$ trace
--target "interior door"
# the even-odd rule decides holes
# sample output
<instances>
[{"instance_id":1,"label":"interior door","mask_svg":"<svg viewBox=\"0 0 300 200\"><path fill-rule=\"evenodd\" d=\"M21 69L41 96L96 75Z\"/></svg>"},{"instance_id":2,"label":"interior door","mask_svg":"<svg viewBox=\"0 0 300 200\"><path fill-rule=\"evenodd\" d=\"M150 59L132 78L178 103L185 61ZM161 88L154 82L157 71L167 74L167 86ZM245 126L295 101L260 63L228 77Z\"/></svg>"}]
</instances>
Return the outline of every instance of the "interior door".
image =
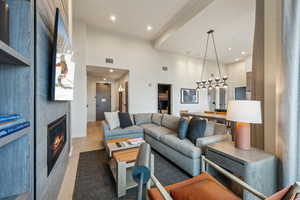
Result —
<instances>
[{"instance_id":1,"label":"interior door","mask_svg":"<svg viewBox=\"0 0 300 200\"><path fill-rule=\"evenodd\" d=\"M96 119L97 121L104 120L104 112L111 112L111 84L105 83L96 83Z\"/></svg>"},{"instance_id":2,"label":"interior door","mask_svg":"<svg viewBox=\"0 0 300 200\"><path fill-rule=\"evenodd\" d=\"M125 103L124 101L125 105L125 112L129 112L129 103L128 88L128 81L126 81L125 84Z\"/></svg>"}]
</instances>

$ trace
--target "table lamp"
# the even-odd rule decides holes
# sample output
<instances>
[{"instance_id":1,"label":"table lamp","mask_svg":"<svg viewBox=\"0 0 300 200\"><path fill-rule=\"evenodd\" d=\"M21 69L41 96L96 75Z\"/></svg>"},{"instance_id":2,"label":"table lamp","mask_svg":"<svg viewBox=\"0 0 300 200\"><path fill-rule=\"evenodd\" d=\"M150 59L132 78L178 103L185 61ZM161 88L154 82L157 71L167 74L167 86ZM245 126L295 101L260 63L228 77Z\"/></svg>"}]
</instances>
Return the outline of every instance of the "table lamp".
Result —
<instances>
[{"instance_id":1,"label":"table lamp","mask_svg":"<svg viewBox=\"0 0 300 200\"><path fill-rule=\"evenodd\" d=\"M227 114L226 118L228 121L232 121L236 122L235 143L236 148L244 150L249 150L251 147L250 128L250 124L260 124L262 123L261 114L261 105L260 101L242 100L236 100L234 101L230 101L228 105Z\"/></svg>"}]
</instances>

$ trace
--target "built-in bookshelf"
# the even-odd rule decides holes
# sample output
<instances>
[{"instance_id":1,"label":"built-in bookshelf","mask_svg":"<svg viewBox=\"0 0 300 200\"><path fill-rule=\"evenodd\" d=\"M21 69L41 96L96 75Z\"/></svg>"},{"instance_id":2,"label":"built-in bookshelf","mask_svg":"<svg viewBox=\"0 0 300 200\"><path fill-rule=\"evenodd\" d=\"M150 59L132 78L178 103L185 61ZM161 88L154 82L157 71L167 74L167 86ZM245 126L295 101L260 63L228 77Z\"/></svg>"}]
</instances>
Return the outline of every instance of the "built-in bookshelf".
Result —
<instances>
[{"instance_id":1,"label":"built-in bookshelf","mask_svg":"<svg viewBox=\"0 0 300 200\"><path fill-rule=\"evenodd\" d=\"M18 52L0 40L0 63L3 64L15 65L22 66L30 66L31 64L29 59L23 56Z\"/></svg>"},{"instance_id":2,"label":"built-in bookshelf","mask_svg":"<svg viewBox=\"0 0 300 200\"><path fill-rule=\"evenodd\" d=\"M4 137L0 138L0 199L15 199L26 200L33 199L33 171L34 167L33 162L34 150L33 146L34 138L33 120L34 116L34 51L34 1L26 0L5 0L9 8L9 46L0 40L0 115L3 115L15 113L19 114L25 119L31 123L30 127L16 132Z\"/></svg>"},{"instance_id":3,"label":"built-in bookshelf","mask_svg":"<svg viewBox=\"0 0 300 200\"><path fill-rule=\"evenodd\" d=\"M16 140L17 140L26 134L27 134L28 130L29 132L28 128L24 128L26 129L23 129L19 131L13 133L4 137L0 138L0 148L10 143L15 141Z\"/></svg>"}]
</instances>

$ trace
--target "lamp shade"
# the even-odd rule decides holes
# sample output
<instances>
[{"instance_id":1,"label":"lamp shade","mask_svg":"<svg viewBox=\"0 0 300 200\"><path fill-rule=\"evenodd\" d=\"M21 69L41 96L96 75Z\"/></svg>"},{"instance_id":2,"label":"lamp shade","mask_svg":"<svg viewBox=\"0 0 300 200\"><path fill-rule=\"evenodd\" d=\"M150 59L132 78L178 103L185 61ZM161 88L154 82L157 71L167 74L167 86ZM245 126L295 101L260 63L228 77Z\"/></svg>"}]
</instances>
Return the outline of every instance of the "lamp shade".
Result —
<instances>
[{"instance_id":1,"label":"lamp shade","mask_svg":"<svg viewBox=\"0 0 300 200\"><path fill-rule=\"evenodd\" d=\"M236 100L234 101L230 101L228 105L226 119L230 121L240 122L249 123L253 123L260 124L262 123L261 112L261 103L262 102L258 101L240 100Z\"/></svg>"}]
</instances>

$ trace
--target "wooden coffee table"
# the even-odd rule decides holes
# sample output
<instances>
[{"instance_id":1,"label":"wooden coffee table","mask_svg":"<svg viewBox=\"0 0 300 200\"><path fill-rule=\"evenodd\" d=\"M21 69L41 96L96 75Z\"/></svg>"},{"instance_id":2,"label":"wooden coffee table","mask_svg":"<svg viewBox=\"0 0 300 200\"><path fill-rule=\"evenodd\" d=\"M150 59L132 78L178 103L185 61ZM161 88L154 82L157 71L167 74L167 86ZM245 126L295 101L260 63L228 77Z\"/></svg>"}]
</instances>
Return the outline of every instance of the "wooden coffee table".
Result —
<instances>
[{"instance_id":1,"label":"wooden coffee table","mask_svg":"<svg viewBox=\"0 0 300 200\"><path fill-rule=\"evenodd\" d=\"M137 186L136 182L133 180L132 175L132 168L134 167L137 156L139 151L139 147L134 147L136 148L131 148L112 152L112 156L110 157L109 164L112 173L116 183L117 194L118 198L126 195L127 190ZM151 155L151 174L155 173L154 172L154 157L155 156ZM124 141L128 140L127 138L123 138L121 139L113 140L113 142L120 141ZM107 141L110 142L112 141Z\"/></svg>"},{"instance_id":2,"label":"wooden coffee table","mask_svg":"<svg viewBox=\"0 0 300 200\"><path fill-rule=\"evenodd\" d=\"M128 138L121 138L117 139L109 140L105 141L105 146L106 150L108 153L109 157L112 157L112 153L115 152L128 149L138 148L140 145L141 144L136 144L132 145L132 144L124 146L125 147L119 147L118 148L117 143L126 142L130 139Z\"/></svg>"}]
</instances>

